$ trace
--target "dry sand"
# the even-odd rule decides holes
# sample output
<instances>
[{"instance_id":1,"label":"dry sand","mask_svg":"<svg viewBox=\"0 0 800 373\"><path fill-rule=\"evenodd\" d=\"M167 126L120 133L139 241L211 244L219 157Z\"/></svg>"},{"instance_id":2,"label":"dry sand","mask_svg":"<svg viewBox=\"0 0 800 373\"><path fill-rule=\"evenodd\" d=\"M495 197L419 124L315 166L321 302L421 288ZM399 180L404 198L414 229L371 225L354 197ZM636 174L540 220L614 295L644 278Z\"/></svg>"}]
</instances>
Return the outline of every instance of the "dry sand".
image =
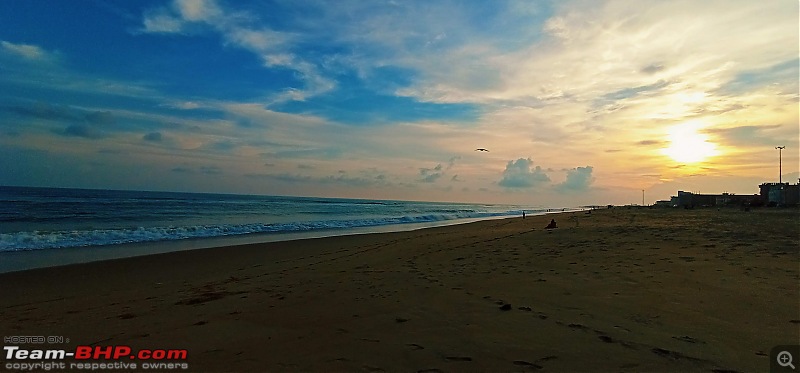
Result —
<instances>
[{"instance_id":1,"label":"dry sand","mask_svg":"<svg viewBox=\"0 0 800 373\"><path fill-rule=\"evenodd\" d=\"M199 250L27 271L0 275L0 330L2 335L60 335L71 339L67 345L129 345L135 348L188 348L190 371L395 371L399 372L476 371L768 371L770 349L777 344L800 344L800 242L797 210L687 210L619 208L592 212L497 220L407 232L350 236ZM550 232L542 229L555 216L560 228Z\"/></svg>"}]
</instances>

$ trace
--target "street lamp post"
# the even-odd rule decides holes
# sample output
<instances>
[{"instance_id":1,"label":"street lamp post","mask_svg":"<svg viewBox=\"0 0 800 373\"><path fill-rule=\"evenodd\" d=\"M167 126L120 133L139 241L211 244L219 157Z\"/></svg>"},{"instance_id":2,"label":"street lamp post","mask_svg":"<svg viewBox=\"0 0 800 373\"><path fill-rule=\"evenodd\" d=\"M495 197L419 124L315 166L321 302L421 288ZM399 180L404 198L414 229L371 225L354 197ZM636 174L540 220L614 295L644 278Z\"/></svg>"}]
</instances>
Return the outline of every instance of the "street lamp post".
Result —
<instances>
[{"instance_id":1,"label":"street lamp post","mask_svg":"<svg viewBox=\"0 0 800 373\"><path fill-rule=\"evenodd\" d=\"M782 184L782 150L785 149L785 146L777 146L774 148L779 150L779 183Z\"/></svg>"}]
</instances>

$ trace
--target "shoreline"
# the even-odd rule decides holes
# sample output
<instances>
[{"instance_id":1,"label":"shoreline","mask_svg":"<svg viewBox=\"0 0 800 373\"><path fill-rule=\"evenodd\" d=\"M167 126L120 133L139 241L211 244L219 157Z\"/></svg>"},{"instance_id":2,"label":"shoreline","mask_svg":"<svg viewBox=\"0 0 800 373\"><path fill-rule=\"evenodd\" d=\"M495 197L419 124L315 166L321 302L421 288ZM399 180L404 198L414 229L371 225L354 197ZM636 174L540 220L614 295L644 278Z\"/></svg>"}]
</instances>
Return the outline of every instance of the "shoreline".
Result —
<instances>
[{"instance_id":1,"label":"shoreline","mask_svg":"<svg viewBox=\"0 0 800 373\"><path fill-rule=\"evenodd\" d=\"M0 252L0 274L43 268L136 257L172 252L186 251L235 246L331 237L411 231L492 220L513 219L519 216L492 216L479 218L468 218L416 223L394 224L337 229L317 230L304 232L258 233L212 237L126 243L120 244L41 249ZM570 211L549 211L558 209L551 209L527 215L528 217L576 212L575 207Z\"/></svg>"},{"instance_id":2,"label":"shoreline","mask_svg":"<svg viewBox=\"0 0 800 373\"><path fill-rule=\"evenodd\" d=\"M190 371L501 371L523 371L540 368L555 371L768 371L772 346L795 343L800 337L800 248L797 211L669 210L620 208L563 214L556 218L559 229L544 230L550 215L503 219L402 232L342 236L192 250L0 274L0 294L0 330L6 335L63 336L71 340L63 348L79 345L126 345L135 348L186 348Z\"/></svg>"}]
</instances>

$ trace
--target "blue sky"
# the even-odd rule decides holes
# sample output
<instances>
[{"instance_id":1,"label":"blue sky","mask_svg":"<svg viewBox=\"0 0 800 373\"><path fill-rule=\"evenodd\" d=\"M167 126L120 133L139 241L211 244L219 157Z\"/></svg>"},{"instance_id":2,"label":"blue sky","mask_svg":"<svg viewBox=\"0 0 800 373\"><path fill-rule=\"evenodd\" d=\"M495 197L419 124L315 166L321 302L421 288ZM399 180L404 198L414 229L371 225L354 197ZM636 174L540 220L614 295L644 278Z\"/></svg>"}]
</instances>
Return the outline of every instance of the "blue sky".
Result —
<instances>
[{"instance_id":1,"label":"blue sky","mask_svg":"<svg viewBox=\"0 0 800 373\"><path fill-rule=\"evenodd\" d=\"M778 0L759 4L748 1L491 1L259 1L173 0L169 1L95 1L91 2L7 1L0 5L0 185L22 185L517 203L549 205L638 202L642 188L655 200L666 198L679 189L712 192L756 193L756 184L777 178L775 146L784 144L784 179L798 178L798 3Z\"/></svg>"}]
</instances>

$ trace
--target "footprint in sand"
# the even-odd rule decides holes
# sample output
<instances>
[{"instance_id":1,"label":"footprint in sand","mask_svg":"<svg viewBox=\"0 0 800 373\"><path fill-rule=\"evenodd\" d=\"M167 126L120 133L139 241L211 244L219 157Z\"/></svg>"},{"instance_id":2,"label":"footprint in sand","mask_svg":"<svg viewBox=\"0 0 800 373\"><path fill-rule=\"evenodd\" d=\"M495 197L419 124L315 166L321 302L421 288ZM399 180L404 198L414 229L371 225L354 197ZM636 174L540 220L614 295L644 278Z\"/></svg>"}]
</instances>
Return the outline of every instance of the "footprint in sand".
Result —
<instances>
[{"instance_id":1,"label":"footprint in sand","mask_svg":"<svg viewBox=\"0 0 800 373\"><path fill-rule=\"evenodd\" d=\"M697 358L685 355L679 352L668 350L661 348L656 347L651 349L652 352L662 357L668 358L673 360L684 359L696 361L702 361L702 359Z\"/></svg>"},{"instance_id":2,"label":"footprint in sand","mask_svg":"<svg viewBox=\"0 0 800 373\"><path fill-rule=\"evenodd\" d=\"M570 328L584 330L584 331L588 329L587 327L581 324L571 323L567 325Z\"/></svg>"},{"instance_id":3,"label":"footprint in sand","mask_svg":"<svg viewBox=\"0 0 800 373\"><path fill-rule=\"evenodd\" d=\"M683 336L677 337L679 336L674 336L671 338L678 340L690 343L705 343L695 338L688 336Z\"/></svg>"},{"instance_id":4,"label":"footprint in sand","mask_svg":"<svg viewBox=\"0 0 800 373\"><path fill-rule=\"evenodd\" d=\"M461 362L468 362L474 360L470 357L463 357L453 356L449 356L444 358L448 361Z\"/></svg>"},{"instance_id":5,"label":"footprint in sand","mask_svg":"<svg viewBox=\"0 0 800 373\"><path fill-rule=\"evenodd\" d=\"M543 367L537 364L521 360L517 360L513 361L514 366L515 365L528 367L534 369L542 369Z\"/></svg>"},{"instance_id":6,"label":"footprint in sand","mask_svg":"<svg viewBox=\"0 0 800 373\"><path fill-rule=\"evenodd\" d=\"M602 341L608 343L614 343L615 341L614 339L606 335L600 335L598 338Z\"/></svg>"}]
</instances>

